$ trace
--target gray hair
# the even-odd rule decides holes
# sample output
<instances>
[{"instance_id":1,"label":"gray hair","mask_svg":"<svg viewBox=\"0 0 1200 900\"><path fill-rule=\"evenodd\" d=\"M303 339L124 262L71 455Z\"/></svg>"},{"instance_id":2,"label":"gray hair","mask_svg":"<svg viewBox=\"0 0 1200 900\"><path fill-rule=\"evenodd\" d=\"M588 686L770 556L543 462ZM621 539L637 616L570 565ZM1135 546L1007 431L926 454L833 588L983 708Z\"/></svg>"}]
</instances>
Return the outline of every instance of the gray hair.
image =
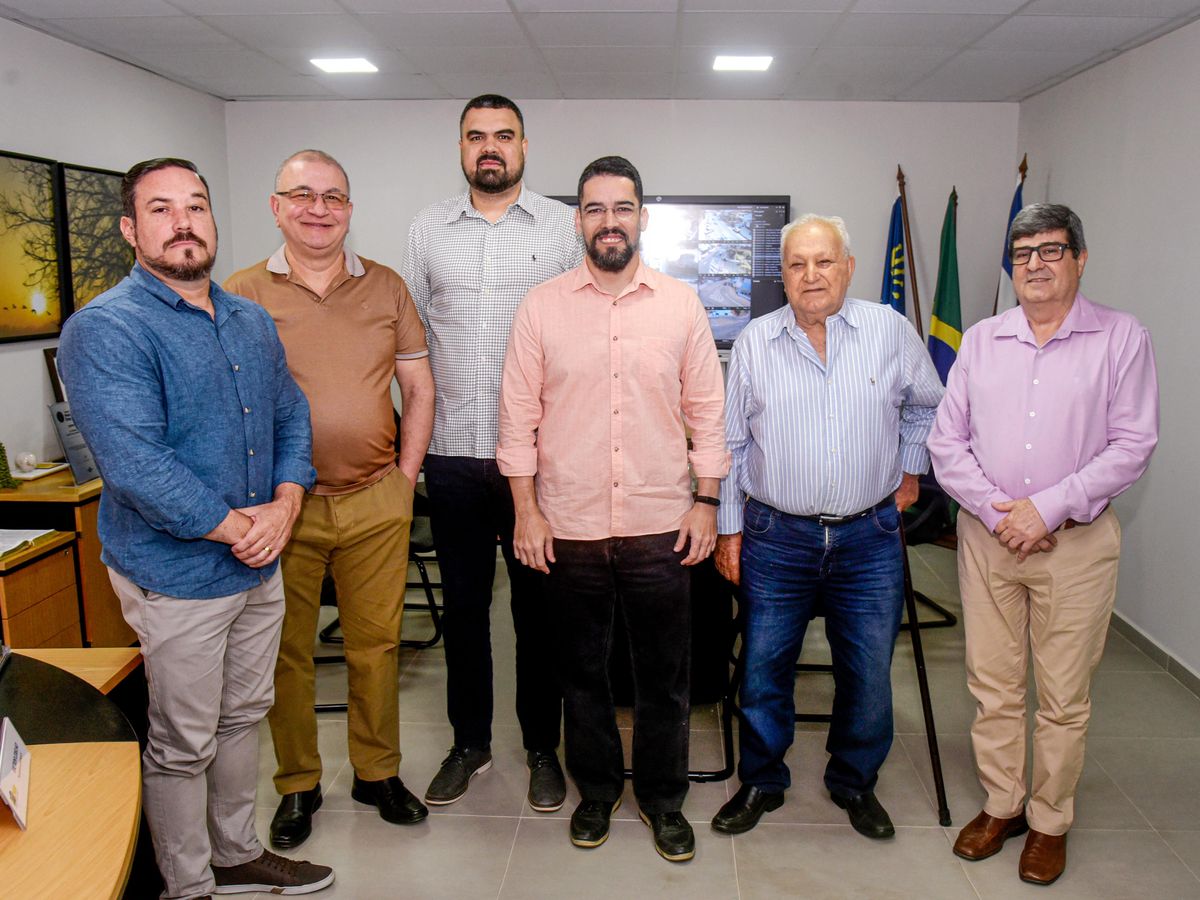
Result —
<instances>
[{"instance_id":1,"label":"gray hair","mask_svg":"<svg viewBox=\"0 0 1200 900\"><path fill-rule=\"evenodd\" d=\"M807 213L795 219L783 227L780 234L780 251L782 259L788 237L793 230L810 225L820 225L826 227L837 235L842 248L844 258L850 257L850 238L844 220L837 216L824 216L812 213Z\"/></svg>"},{"instance_id":2,"label":"gray hair","mask_svg":"<svg viewBox=\"0 0 1200 900\"><path fill-rule=\"evenodd\" d=\"M1050 231L1065 230L1068 234L1068 243L1076 257L1087 248L1082 224L1078 215L1065 205L1044 203L1026 205L1014 218L1009 232L1008 243L1010 254L1015 240Z\"/></svg>"},{"instance_id":3,"label":"gray hair","mask_svg":"<svg viewBox=\"0 0 1200 900\"><path fill-rule=\"evenodd\" d=\"M285 168L292 162L298 160L323 162L337 168L341 173L346 183L347 193L350 194L350 180L343 166L333 157L324 151L313 149L303 149L292 154L283 161L277 170L275 181L275 189L280 190L280 179Z\"/></svg>"}]
</instances>

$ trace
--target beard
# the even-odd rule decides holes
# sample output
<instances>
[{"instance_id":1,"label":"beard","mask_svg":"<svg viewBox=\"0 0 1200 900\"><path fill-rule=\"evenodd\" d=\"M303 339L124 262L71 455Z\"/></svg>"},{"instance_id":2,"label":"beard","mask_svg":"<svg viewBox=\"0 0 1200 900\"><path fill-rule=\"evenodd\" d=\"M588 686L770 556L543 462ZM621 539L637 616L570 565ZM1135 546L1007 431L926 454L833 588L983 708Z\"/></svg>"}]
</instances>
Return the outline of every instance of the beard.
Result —
<instances>
[{"instance_id":1,"label":"beard","mask_svg":"<svg viewBox=\"0 0 1200 900\"><path fill-rule=\"evenodd\" d=\"M491 154L485 154L478 158L473 172L463 168L464 175L471 187L482 193L496 194L505 192L521 182L523 177L524 163L521 159L516 169L510 173L506 163L501 157ZM479 164L485 161L493 161L499 163L500 167L495 169L481 169Z\"/></svg>"},{"instance_id":2,"label":"beard","mask_svg":"<svg viewBox=\"0 0 1200 900\"><path fill-rule=\"evenodd\" d=\"M638 249L638 242L629 240L628 235L620 228L610 228L599 232L593 236L588 245L588 256L599 269L606 272L619 272L625 269L633 259ZM599 240L607 235L619 235L626 241L623 246L600 247Z\"/></svg>"},{"instance_id":3,"label":"beard","mask_svg":"<svg viewBox=\"0 0 1200 900\"><path fill-rule=\"evenodd\" d=\"M208 278L215 263L215 255L208 251L208 244L194 234L186 233L175 238L164 246L164 255L154 256L143 254L144 266L165 277L180 281L198 281ZM173 244L184 240L190 240L198 243L198 248L188 248L184 252L184 260L177 262L167 261L165 251Z\"/></svg>"}]
</instances>

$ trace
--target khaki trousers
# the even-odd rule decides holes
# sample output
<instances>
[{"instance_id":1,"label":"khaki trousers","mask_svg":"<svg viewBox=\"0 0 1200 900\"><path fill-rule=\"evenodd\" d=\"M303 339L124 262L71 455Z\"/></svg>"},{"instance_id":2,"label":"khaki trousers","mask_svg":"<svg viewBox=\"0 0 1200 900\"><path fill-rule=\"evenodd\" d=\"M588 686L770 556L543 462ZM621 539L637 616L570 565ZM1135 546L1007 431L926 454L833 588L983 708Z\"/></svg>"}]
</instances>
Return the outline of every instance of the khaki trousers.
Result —
<instances>
[{"instance_id":1,"label":"khaki trousers","mask_svg":"<svg viewBox=\"0 0 1200 900\"><path fill-rule=\"evenodd\" d=\"M1110 507L1091 524L1057 532L1058 547L1018 562L980 520L962 511L958 519L958 570L965 625L968 687L979 705L971 733L979 777L988 797L983 810L1001 819L1017 815L1024 805L1030 828L1050 835L1064 834L1074 821L1074 793L1083 766L1086 732L1090 714L1090 682L1103 651L1116 590L1120 536L1119 521ZM1033 737L1033 768L1031 784L1026 773L1026 684L1030 650L1032 654L1038 706Z\"/></svg>"},{"instance_id":2,"label":"khaki trousers","mask_svg":"<svg viewBox=\"0 0 1200 900\"><path fill-rule=\"evenodd\" d=\"M281 556L286 604L278 662L275 668L275 703L268 716L278 767L273 781L279 794L310 790L319 784L322 772L317 737L313 652L323 578L328 568L337 587L338 607L348 672L348 754L355 773L366 781L382 780L397 774L400 761L398 707L398 654L408 561L408 545L412 514L413 487L398 468L368 488L340 496L305 495L291 540Z\"/></svg>"},{"instance_id":3,"label":"khaki trousers","mask_svg":"<svg viewBox=\"0 0 1200 900\"><path fill-rule=\"evenodd\" d=\"M215 886L210 865L235 866L256 859L263 851L254 827L258 750L258 725L273 701L271 679L283 612L282 580L277 569L265 583L235 595L209 599L176 598L144 590L111 568L108 574L121 604L123 616L138 637L148 686L148 741L143 756L143 807L152 837L157 863L165 884L162 898L193 898L211 894Z\"/></svg>"}]
</instances>

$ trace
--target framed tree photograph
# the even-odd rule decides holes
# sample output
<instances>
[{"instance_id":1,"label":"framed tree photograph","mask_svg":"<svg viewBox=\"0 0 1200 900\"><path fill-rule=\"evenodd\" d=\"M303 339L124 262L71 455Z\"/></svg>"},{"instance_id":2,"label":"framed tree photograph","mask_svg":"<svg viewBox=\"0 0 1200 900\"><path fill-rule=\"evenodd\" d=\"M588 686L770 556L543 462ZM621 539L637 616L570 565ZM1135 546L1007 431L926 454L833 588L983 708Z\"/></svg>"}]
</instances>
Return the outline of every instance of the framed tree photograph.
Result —
<instances>
[{"instance_id":1,"label":"framed tree photograph","mask_svg":"<svg viewBox=\"0 0 1200 900\"><path fill-rule=\"evenodd\" d=\"M77 311L101 293L114 286L128 275L134 260L133 249L120 234L119 221L123 213L120 191L122 173L103 169L60 163L61 188L65 212L64 220L71 307Z\"/></svg>"},{"instance_id":2,"label":"framed tree photograph","mask_svg":"<svg viewBox=\"0 0 1200 900\"><path fill-rule=\"evenodd\" d=\"M64 316L70 309L64 288L59 182L54 161L0 150L0 342L52 337L59 333Z\"/></svg>"}]
</instances>

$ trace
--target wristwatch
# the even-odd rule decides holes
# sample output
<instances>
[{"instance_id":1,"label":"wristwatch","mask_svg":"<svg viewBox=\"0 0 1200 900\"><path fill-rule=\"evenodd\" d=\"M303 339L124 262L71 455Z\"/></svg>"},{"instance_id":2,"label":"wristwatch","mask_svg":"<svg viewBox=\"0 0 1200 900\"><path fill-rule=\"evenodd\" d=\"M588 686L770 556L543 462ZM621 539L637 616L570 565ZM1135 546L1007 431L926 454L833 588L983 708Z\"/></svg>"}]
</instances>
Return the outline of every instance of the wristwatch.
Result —
<instances>
[{"instance_id":1,"label":"wristwatch","mask_svg":"<svg viewBox=\"0 0 1200 900\"><path fill-rule=\"evenodd\" d=\"M697 494L693 494L693 498L694 502L710 505L716 507L720 507L720 499L716 497L706 496Z\"/></svg>"}]
</instances>

